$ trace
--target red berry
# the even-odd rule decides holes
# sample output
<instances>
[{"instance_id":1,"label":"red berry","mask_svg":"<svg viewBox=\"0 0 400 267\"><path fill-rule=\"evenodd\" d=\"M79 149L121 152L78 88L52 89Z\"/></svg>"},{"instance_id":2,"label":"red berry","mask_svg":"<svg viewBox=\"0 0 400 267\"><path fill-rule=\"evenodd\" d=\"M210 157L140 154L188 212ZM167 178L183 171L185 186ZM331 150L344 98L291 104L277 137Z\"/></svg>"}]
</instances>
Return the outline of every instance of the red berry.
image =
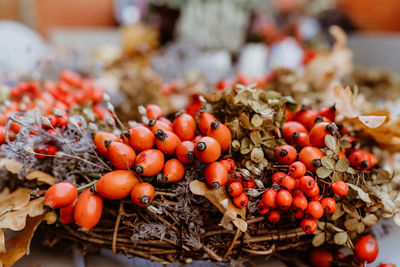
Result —
<instances>
[{"instance_id":1,"label":"red berry","mask_svg":"<svg viewBox=\"0 0 400 267\"><path fill-rule=\"evenodd\" d=\"M379 247L377 241L370 235L366 235L361 237L356 241L356 242L354 246L354 254L356 258L362 262L372 263L377 258L379 251Z\"/></svg>"},{"instance_id":2,"label":"red berry","mask_svg":"<svg viewBox=\"0 0 400 267\"><path fill-rule=\"evenodd\" d=\"M317 221L315 219L309 218L303 218L301 222L301 227L305 233L309 234L314 232L317 228Z\"/></svg>"},{"instance_id":3,"label":"red berry","mask_svg":"<svg viewBox=\"0 0 400 267\"><path fill-rule=\"evenodd\" d=\"M342 196L346 196L348 192L349 188L347 184L345 182L341 181L338 181L331 184L332 191L337 195Z\"/></svg>"},{"instance_id":4,"label":"red berry","mask_svg":"<svg viewBox=\"0 0 400 267\"><path fill-rule=\"evenodd\" d=\"M272 223L277 223L280 219L280 212L276 210L272 210L268 215L268 220Z\"/></svg>"},{"instance_id":5,"label":"red berry","mask_svg":"<svg viewBox=\"0 0 400 267\"><path fill-rule=\"evenodd\" d=\"M329 197L328 197L321 199L321 204L325 213L329 214L333 213L336 209L336 202L333 198Z\"/></svg>"},{"instance_id":6,"label":"red berry","mask_svg":"<svg viewBox=\"0 0 400 267\"><path fill-rule=\"evenodd\" d=\"M289 165L289 175L294 178L297 179L305 175L306 173L306 166L301 162L300 161L296 161Z\"/></svg>"},{"instance_id":7,"label":"red berry","mask_svg":"<svg viewBox=\"0 0 400 267\"><path fill-rule=\"evenodd\" d=\"M320 202L316 201L310 201L308 204L306 210L305 208L305 213L311 216L312 218L317 219L321 218L324 212L324 210Z\"/></svg>"},{"instance_id":8,"label":"red berry","mask_svg":"<svg viewBox=\"0 0 400 267\"><path fill-rule=\"evenodd\" d=\"M278 162L282 164L289 164L295 161L297 157L297 153L296 149L292 146L288 145L283 145L278 147L277 147L275 152L275 156Z\"/></svg>"}]
</instances>

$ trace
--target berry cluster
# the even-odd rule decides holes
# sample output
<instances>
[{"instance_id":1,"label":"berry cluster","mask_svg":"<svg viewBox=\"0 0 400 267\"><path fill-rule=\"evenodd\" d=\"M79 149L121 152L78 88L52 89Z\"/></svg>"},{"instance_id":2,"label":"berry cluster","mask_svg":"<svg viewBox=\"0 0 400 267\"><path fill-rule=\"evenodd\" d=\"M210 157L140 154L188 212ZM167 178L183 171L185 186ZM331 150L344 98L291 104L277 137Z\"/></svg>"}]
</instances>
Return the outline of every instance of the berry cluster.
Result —
<instances>
[{"instance_id":1,"label":"berry cluster","mask_svg":"<svg viewBox=\"0 0 400 267\"><path fill-rule=\"evenodd\" d=\"M68 109L75 105L91 103L95 114L99 120L103 120L106 115L113 116L106 108L101 105L103 99L104 89L95 85L91 79L84 79L78 74L67 70L61 72L59 80L56 82L45 81L42 85L35 81L25 82L18 83L15 87L10 90L10 101L3 106L4 110L0 115L0 146L6 142L5 134L7 121L10 121L7 134L10 140L14 140L16 134L20 132L21 128L21 123L16 123L18 113L38 108L43 115L41 120L42 128L46 130L49 135L56 136L57 132L62 132L68 124ZM54 144L48 143L34 149L38 158L42 158L48 155L54 155L58 150ZM38 135L39 133L34 129L28 135Z\"/></svg>"},{"instance_id":2,"label":"berry cluster","mask_svg":"<svg viewBox=\"0 0 400 267\"><path fill-rule=\"evenodd\" d=\"M208 164L205 170L205 180L213 188L218 188L226 184L228 179L228 172L234 168L235 162L229 158L217 162L223 152L227 151L231 144L231 134L229 129L208 112L202 110L197 124L194 117L183 111L176 112L173 122L164 117L161 109L156 105L148 105L146 109L147 125L138 122L133 128L123 131L120 136L107 132L98 132L94 134L93 139L97 152L111 163L115 170L106 173L98 180L79 188L68 182L58 183L50 187L45 196L45 204L53 208L59 208L61 220L64 224L74 222L84 229L89 230L99 222L103 207L103 198L117 200L130 196L133 203L141 207L149 205L155 197L155 190L152 184L142 181L147 177L157 177L158 183L178 182L185 176L185 164L192 163L196 158L201 162ZM196 136L197 126L204 136ZM78 191L83 191L78 197ZM247 206L247 202L242 205Z\"/></svg>"},{"instance_id":3,"label":"berry cluster","mask_svg":"<svg viewBox=\"0 0 400 267\"><path fill-rule=\"evenodd\" d=\"M317 228L317 221L325 214L332 214L336 209L336 199L346 196L350 187L342 180L331 182L320 179L316 173L317 168L322 166L322 159L325 155L326 146L325 141L327 135L336 136L346 133L345 129L339 129L335 122L335 108L323 108L319 111L302 108L293 115L287 108L286 113L287 120L280 131L287 144L276 147L275 158L283 167L287 166L287 172L275 172L272 176L272 186L263 193L261 201L258 205L258 212L263 215L267 215L268 220L272 223L277 223L280 219L282 212L285 212L300 220L300 226L307 233L313 233ZM348 158L351 166L360 170L370 170L376 165L377 159L373 154L356 148L355 138L347 136L348 141L352 141L352 147L347 149L339 150L334 157L337 160L341 158ZM326 190L328 185L331 190Z\"/></svg>"}]
</instances>

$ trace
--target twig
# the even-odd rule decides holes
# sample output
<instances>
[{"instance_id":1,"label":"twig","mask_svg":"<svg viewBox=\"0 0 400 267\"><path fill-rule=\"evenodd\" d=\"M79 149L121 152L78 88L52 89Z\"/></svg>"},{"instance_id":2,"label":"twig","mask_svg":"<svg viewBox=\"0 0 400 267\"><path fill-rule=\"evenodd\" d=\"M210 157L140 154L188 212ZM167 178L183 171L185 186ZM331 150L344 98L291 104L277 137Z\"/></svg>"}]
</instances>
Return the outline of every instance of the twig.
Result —
<instances>
[{"instance_id":1,"label":"twig","mask_svg":"<svg viewBox=\"0 0 400 267\"><path fill-rule=\"evenodd\" d=\"M216 254L216 253L206 246L204 245L202 248L213 258L218 261L221 262L223 261L223 258L222 258Z\"/></svg>"},{"instance_id":2,"label":"twig","mask_svg":"<svg viewBox=\"0 0 400 267\"><path fill-rule=\"evenodd\" d=\"M239 237L241 233L241 232L238 228L236 232L236 233L228 249L225 253L223 257L223 258L227 258L231 252L234 246L236 241Z\"/></svg>"},{"instance_id":3,"label":"twig","mask_svg":"<svg viewBox=\"0 0 400 267\"><path fill-rule=\"evenodd\" d=\"M261 217L257 217L246 221L246 223L249 225L250 224L259 222L265 220L265 217L259 216Z\"/></svg>"},{"instance_id":4,"label":"twig","mask_svg":"<svg viewBox=\"0 0 400 267\"><path fill-rule=\"evenodd\" d=\"M123 214L123 204L124 203L120 202L118 214L115 225L113 234L112 245L112 251L115 256L117 252L116 247L118 231L119 226L121 218L121 217Z\"/></svg>"},{"instance_id":5,"label":"twig","mask_svg":"<svg viewBox=\"0 0 400 267\"><path fill-rule=\"evenodd\" d=\"M268 255L274 252L275 247L274 243L271 248L267 250L262 251L254 250L246 248L242 248L242 250L250 254L255 255Z\"/></svg>"},{"instance_id":6,"label":"twig","mask_svg":"<svg viewBox=\"0 0 400 267\"><path fill-rule=\"evenodd\" d=\"M177 193L164 192L156 191L156 196L158 195L162 196L166 196L175 197L177 196Z\"/></svg>"},{"instance_id":7,"label":"twig","mask_svg":"<svg viewBox=\"0 0 400 267\"><path fill-rule=\"evenodd\" d=\"M177 228L165 219L158 215L154 213L152 213L152 215L162 222L164 223L171 228L176 232L180 231L177 229L179 228Z\"/></svg>"}]
</instances>

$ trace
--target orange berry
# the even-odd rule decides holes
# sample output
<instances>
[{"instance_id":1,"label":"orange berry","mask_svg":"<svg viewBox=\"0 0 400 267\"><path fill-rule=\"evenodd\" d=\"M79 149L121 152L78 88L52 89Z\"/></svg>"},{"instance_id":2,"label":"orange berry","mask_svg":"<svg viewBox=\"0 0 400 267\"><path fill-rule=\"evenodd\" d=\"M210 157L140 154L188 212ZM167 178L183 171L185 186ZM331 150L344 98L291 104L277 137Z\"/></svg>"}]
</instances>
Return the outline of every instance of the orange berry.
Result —
<instances>
[{"instance_id":1,"label":"orange berry","mask_svg":"<svg viewBox=\"0 0 400 267\"><path fill-rule=\"evenodd\" d=\"M215 161L220 157L221 153L221 149L220 145L217 140L211 137L205 136L207 137L203 137L196 143L195 150L195 154L198 159L202 162L208 163L211 162Z\"/></svg>"},{"instance_id":2,"label":"orange berry","mask_svg":"<svg viewBox=\"0 0 400 267\"><path fill-rule=\"evenodd\" d=\"M280 218L280 212L276 210L272 210L268 215L268 219L271 223L275 223L279 222Z\"/></svg>"},{"instance_id":3,"label":"orange berry","mask_svg":"<svg viewBox=\"0 0 400 267\"><path fill-rule=\"evenodd\" d=\"M131 194L131 199L133 203L141 207L145 207L146 206L152 202L155 196L155 191L154 187L150 184L146 182L136 184L132 189Z\"/></svg>"},{"instance_id":4,"label":"orange berry","mask_svg":"<svg viewBox=\"0 0 400 267\"><path fill-rule=\"evenodd\" d=\"M317 229L318 225L316 220L311 218L303 218L301 222L301 227L305 233L310 234L314 232Z\"/></svg>"},{"instance_id":5,"label":"orange berry","mask_svg":"<svg viewBox=\"0 0 400 267\"><path fill-rule=\"evenodd\" d=\"M227 150L230 146L232 141L232 136L230 131L228 127L216 120L210 123L210 127L208 131L207 136L211 137L217 140L219 143L221 147L221 151L223 152Z\"/></svg>"},{"instance_id":6,"label":"orange berry","mask_svg":"<svg viewBox=\"0 0 400 267\"><path fill-rule=\"evenodd\" d=\"M174 133L173 132L159 129L154 133L155 139L155 143L158 149L162 151L163 153L167 155L171 155L175 154L177 147L181 141L180 140L178 136Z\"/></svg>"},{"instance_id":7,"label":"orange berry","mask_svg":"<svg viewBox=\"0 0 400 267\"><path fill-rule=\"evenodd\" d=\"M292 146L288 145L280 145L282 146L278 146L275 151L275 156L278 162L282 164L289 164L295 161L297 157L297 153L296 149Z\"/></svg>"},{"instance_id":8,"label":"orange berry","mask_svg":"<svg viewBox=\"0 0 400 267\"><path fill-rule=\"evenodd\" d=\"M302 147L311 146L309 134L307 133L294 133L293 136L294 144L296 144Z\"/></svg>"},{"instance_id":9,"label":"orange berry","mask_svg":"<svg viewBox=\"0 0 400 267\"><path fill-rule=\"evenodd\" d=\"M320 202L316 201L310 201L308 204L306 210L305 208L305 213L315 219L317 219L321 218L324 212L324 210Z\"/></svg>"},{"instance_id":10,"label":"orange berry","mask_svg":"<svg viewBox=\"0 0 400 267\"><path fill-rule=\"evenodd\" d=\"M336 202L333 198L329 197L325 197L327 198L324 198L320 201L322 206L325 213L330 214L334 212L335 212L336 208Z\"/></svg>"},{"instance_id":11,"label":"orange berry","mask_svg":"<svg viewBox=\"0 0 400 267\"><path fill-rule=\"evenodd\" d=\"M293 202L292 206L294 210L295 211L303 211L307 208L308 202L307 198L303 195L297 195L293 198Z\"/></svg>"},{"instance_id":12,"label":"orange berry","mask_svg":"<svg viewBox=\"0 0 400 267\"><path fill-rule=\"evenodd\" d=\"M154 133L158 130L160 129L166 131L173 131L172 126L162 121L157 120L153 119L148 122L148 126L152 133Z\"/></svg>"},{"instance_id":13,"label":"orange berry","mask_svg":"<svg viewBox=\"0 0 400 267\"><path fill-rule=\"evenodd\" d=\"M357 240L354 245L354 254L356 258L360 261L364 263L371 263L376 260L377 257L379 252L379 247L377 242L375 238L374 238L370 235L366 235L357 239Z\"/></svg>"},{"instance_id":14,"label":"orange berry","mask_svg":"<svg viewBox=\"0 0 400 267\"><path fill-rule=\"evenodd\" d=\"M303 162L297 161L290 164L288 169L289 171L289 175L294 178L297 179L301 178L303 176L306 174L306 167Z\"/></svg>"},{"instance_id":15,"label":"orange berry","mask_svg":"<svg viewBox=\"0 0 400 267\"><path fill-rule=\"evenodd\" d=\"M308 146L310 147L305 147L300 151L299 156L299 161L300 161L306 165L307 170L314 172L318 167L322 166L321 159L324 155L324 153L318 148Z\"/></svg>"},{"instance_id":16,"label":"orange berry","mask_svg":"<svg viewBox=\"0 0 400 267\"><path fill-rule=\"evenodd\" d=\"M304 213L301 209L300 211L294 212L293 211L293 215L296 219L300 219L304 218Z\"/></svg>"},{"instance_id":17,"label":"orange berry","mask_svg":"<svg viewBox=\"0 0 400 267\"><path fill-rule=\"evenodd\" d=\"M162 110L158 105L152 104L150 104L146 106L146 115L149 120L154 119L156 119L162 116L163 114Z\"/></svg>"},{"instance_id":18,"label":"orange berry","mask_svg":"<svg viewBox=\"0 0 400 267\"><path fill-rule=\"evenodd\" d=\"M196 129L196 124L195 120L192 116L188 114L183 112L183 110L176 112L176 116L173 122L173 130L182 141L192 140L195 135Z\"/></svg>"},{"instance_id":19,"label":"orange berry","mask_svg":"<svg viewBox=\"0 0 400 267\"><path fill-rule=\"evenodd\" d=\"M295 114L293 118L293 120L298 122L304 125L307 129L311 129L313 127L315 119L318 115L318 113L314 110L308 110L303 108L298 111Z\"/></svg>"},{"instance_id":20,"label":"orange berry","mask_svg":"<svg viewBox=\"0 0 400 267\"><path fill-rule=\"evenodd\" d=\"M338 181L331 184L331 188L334 194L338 195L339 196L346 196L349 190L349 186L344 182L342 181Z\"/></svg>"},{"instance_id":21,"label":"orange berry","mask_svg":"<svg viewBox=\"0 0 400 267\"><path fill-rule=\"evenodd\" d=\"M61 223L65 224L69 224L74 222L74 210L78 199L76 198L74 202L66 207L60 208L60 219Z\"/></svg>"},{"instance_id":22,"label":"orange berry","mask_svg":"<svg viewBox=\"0 0 400 267\"><path fill-rule=\"evenodd\" d=\"M325 117L331 121L335 121L336 113L336 109L334 105L330 107L324 107L319 110L318 113L319 116Z\"/></svg>"},{"instance_id":23,"label":"orange berry","mask_svg":"<svg viewBox=\"0 0 400 267\"><path fill-rule=\"evenodd\" d=\"M276 184L281 185L282 179L287 176L285 173L281 172L277 172L273 174L272 177L272 182Z\"/></svg>"},{"instance_id":24,"label":"orange berry","mask_svg":"<svg viewBox=\"0 0 400 267\"><path fill-rule=\"evenodd\" d=\"M235 167L236 166L235 162L232 158L229 158L221 160L219 162L224 165L225 168L227 169L228 173L231 173Z\"/></svg>"},{"instance_id":25,"label":"orange berry","mask_svg":"<svg viewBox=\"0 0 400 267\"><path fill-rule=\"evenodd\" d=\"M248 197L245 193L241 193L240 195L233 198L233 202L236 207L239 208L243 208L247 206L249 199L248 201Z\"/></svg>"},{"instance_id":26,"label":"orange berry","mask_svg":"<svg viewBox=\"0 0 400 267\"><path fill-rule=\"evenodd\" d=\"M286 175L283 179L282 177L281 186L283 187L290 191L294 190L296 187L296 180L290 176L288 175Z\"/></svg>"},{"instance_id":27,"label":"orange berry","mask_svg":"<svg viewBox=\"0 0 400 267\"><path fill-rule=\"evenodd\" d=\"M276 200L277 205L283 210L287 210L291 205L293 200L292 197L292 196L287 190L283 189L277 193Z\"/></svg>"},{"instance_id":28,"label":"orange berry","mask_svg":"<svg viewBox=\"0 0 400 267\"><path fill-rule=\"evenodd\" d=\"M314 181L313 177L307 175L302 177L299 180L299 188L304 192L305 192L309 191L313 189L315 185L315 179Z\"/></svg>"},{"instance_id":29,"label":"orange berry","mask_svg":"<svg viewBox=\"0 0 400 267\"><path fill-rule=\"evenodd\" d=\"M308 132L306 128L300 123L295 121L289 121L291 122L286 122L283 124L282 131L282 135L285 140L291 143L294 139L294 137L301 133L308 134Z\"/></svg>"},{"instance_id":30,"label":"orange berry","mask_svg":"<svg viewBox=\"0 0 400 267\"><path fill-rule=\"evenodd\" d=\"M332 253L324 249L314 249L311 253L310 257L310 261L313 267L329 267L332 265L332 261L334 260Z\"/></svg>"},{"instance_id":31,"label":"orange berry","mask_svg":"<svg viewBox=\"0 0 400 267\"><path fill-rule=\"evenodd\" d=\"M243 180L242 183L243 188L247 189L250 188L254 188L256 187L255 180L256 179L251 179L247 180Z\"/></svg>"},{"instance_id":32,"label":"orange berry","mask_svg":"<svg viewBox=\"0 0 400 267\"><path fill-rule=\"evenodd\" d=\"M264 206L264 207L275 208L277 207L276 199L277 193L276 191L271 188L270 187L262 196L262 202Z\"/></svg>"},{"instance_id":33,"label":"orange berry","mask_svg":"<svg viewBox=\"0 0 400 267\"><path fill-rule=\"evenodd\" d=\"M119 142L121 141L120 137L114 134L106 132L97 132L94 136L93 141L95 145L96 149L102 156L106 157L108 153L107 149L105 145L104 141L107 140L115 142Z\"/></svg>"},{"instance_id":34,"label":"orange berry","mask_svg":"<svg viewBox=\"0 0 400 267\"><path fill-rule=\"evenodd\" d=\"M320 191L319 188L318 183L317 185L316 181L312 189L310 189L306 191L305 190L305 194L309 197L313 198L318 196Z\"/></svg>"},{"instance_id":35,"label":"orange berry","mask_svg":"<svg viewBox=\"0 0 400 267\"><path fill-rule=\"evenodd\" d=\"M98 181L95 186L97 193L101 196L108 199L122 199L128 197L132 189L135 184L139 183L138 178L131 172L127 170L116 170L105 174Z\"/></svg>"},{"instance_id":36,"label":"orange berry","mask_svg":"<svg viewBox=\"0 0 400 267\"><path fill-rule=\"evenodd\" d=\"M143 126L137 126L130 130L129 135L129 142L132 147L134 150L139 152L144 150L151 149L154 145L154 138L153 134L147 127Z\"/></svg>"},{"instance_id":37,"label":"orange berry","mask_svg":"<svg viewBox=\"0 0 400 267\"><path fill-rule=\"evenodd\" d=\"M257 212L262 215L268 214L267 213L271 210L268 208L263 206L262 202L259 202L257 205Z\"/></svg>"},{"instance_id":38,"label":"orange berry","mask_svg":"<svg viewBox=\"0 0 400 267\"><path fill-rule=\"evenodd\" d=\"M169 159L171 160L166 161L164 165L163 174L163 181L161 181L165 183L168 182L177 182L179 181L184 177L185 173L185 168L183 164L177 159Z\"/></svg>"},{"instance_id":39,"label":"orange berry","mask_svg":"<svg viewBox=\"0 0 400 267\"><path fill-rule=\"evenodd\" d=\"M239 195L243 193L243 187L241 182L235 182L231 183L228 187L228 193L233 197L239 196Z\"/></svg>"},{"instance_id":40,"label":"orange berry","mask_svg":"<svg viewBox=\"0 0 400 267\"><path fill-rule=\"evenodd\" d=\"M68 206L74 202L78 195L78 191L76 187L72 183L66 182L60 182L51 186L46 192L44 200L44 205L48 206L54 209L58 208L62 208Z\"/></svg>"},{"instance_id":41,"label":"orange berry","mask_svg":"<svg viewBox=\"0 0 400 267\"><path fill-rule=\"evenodd\" d=\"M176 149L176 155L179 160L184 163L192 163L195 159L194 146L196 145L191 141L184 141L180 143L179 143Z\"/></svg>"},{"instance_id":42,"label":"orange berry","mask_svg":"<svg viewBox=\"0 0 400 267\"><path fill-rule=\"evenodd\" d=\"M149 149L143 151L137 155L135 162L135 172L140 175L147 176L152 176L157 174L163 169L164 163L164 155L160 150L154 149Z\"/></svg>"},{"instance_id":43,"label":"orange berry","mask_svg":"<svg viewBox=\"0 0 400 267\"><path fill-rule=\"evenodd\" d=\"M198 124L200 132L204 135L207 135L208 131L210 127L211 122L215 121L216 119L213 115L205 111L205 109L200 109L200 117L198 121Z\"/></svg>"},{"instance_id":44,"label":"orange berry","mask_svg":"<svg viewBox=\"0 0 400 267\"><path fill-rule=\"evenodd\" d=\"M206 181L210 187L216 189L226 184L228 180L228 174L225 168L221 163L217 162L211 162L206 168L204 173Z\"/></svg>"},{"instance_id":45,"label":"orange berry","mask_svg":"<svg viewBox=\"0 0 400 267\"><path fill-rule=\"evenodd\" d=\"M119 142L114 142L106 140L105 143L106 148L107 146L108 154L108 158L114 167L118 169L128 169L132 167L134 163L136 157L136 153L135 152L129 145Z\"/></svg>"},{"instance_id":46,"label":"orange berry","mask_svg":"<svg viewBox=\"0 0 400 267\"><path fill-rule=\"evenodd\" d=\"M103 199L98 195L90 191L90 188L87 188L80 194L74 210L74 219L75 223L84 229L84 230L88 231L92 228L98 223L100 219L102 214L103 204Z\"/></svg>"},{"instance_id":47,"label":"orange berry","mask_svg":"<svg viewBox=\"0 0 400 267\"><path fill-rule=\"evenodd\" d=\"M335 124L326 122L321 122L317 124L311 129L309 134L310 140L311 145L315 147L321 148L326 147L325 140L325 136L328 135L333 135L337 130L337 128Z\"/></svg>"}]
</instances>

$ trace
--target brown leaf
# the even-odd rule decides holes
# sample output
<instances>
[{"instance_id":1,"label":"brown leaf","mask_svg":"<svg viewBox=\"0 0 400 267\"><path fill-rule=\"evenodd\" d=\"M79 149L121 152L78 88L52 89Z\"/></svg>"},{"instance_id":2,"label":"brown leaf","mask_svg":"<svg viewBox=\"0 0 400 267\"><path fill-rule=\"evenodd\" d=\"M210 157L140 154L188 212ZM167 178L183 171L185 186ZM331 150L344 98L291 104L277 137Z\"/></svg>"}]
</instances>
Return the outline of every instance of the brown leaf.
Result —
<instances>
[{"instance_id":1,"label":"brown leaf","mask_svg":"<svg viewBox=\"0 0 400 267\"><path fill-rule=\"evenodd\" d=\"M26 218L29 214L29 216L34 217L43 214L44 211L43 208L44 197L42 197L31 201L24 207L18 210L14 210L6 213L0 217L0 229L4 228L8 228L14 231L18 231L24 229L25 225Z\"/></svg>"},{"instance_id":2,"label":"brown leaf","mask_svg":"<svg viewBox=\"0 0 400 267\"><path fill-rule=\"evenodd\" d=\"M393 217L393 220L395 224L399 227L400 227L400 213L396 213Z\"/></svg>"},{"instance_id":3,"label":"brown leaf","mask_svg":"<svg viewBox=\"0 0 400 267\"><path fill-rule=\"evenodd\" d=\"M346 172L344 171L348 170L349 166L350 166L349 161L347 158L340 158L336 163L335 170L339 172Z\"/></svg>"},{"instance_id":4,"label":"brown leaf","mask_svg":"<svg viewBox=\"0 0 400 267\"><path fill-rule=\"evenodd\" d=\"M28 170L25 176L26 179L31 180L36 179L41 182L48 183L46 184L53 185L55 182L55 178L52 176L44 172L35 170ZM23 164L13 159L3 158L1 159L0 160L0 169L4 167L10 172L14 174L17 174L19 169L23 166Z\"/></svg>"},{"instance_id":5,"label":"brown leaf","mask_svg":"<svg viewBox=\"0 0 400 267\"><path fill-rule=\"evenodd\" d=\"M377 216L373 214L368 214L366 217L362 218L362 222L367 226L372 226L376 224L378 220Z\"/></svg>"},{"instance_id":6,"label":"brown leaf","mask_svg":"<svg viewBox=\"0 0 400 267\"><path fill-rule=\"evenodd\" d=\"M204 183L197 180L193 180L189 185L191 192L196 195L201 195L205 197L215 205L224 215L223 222L222 222L224 227L229 227L226 222L232 222L237 228L243 232L247 232L247 224L244 220L246 215L246 208L238 209L232 202L225 188L221 187L217 189L211 189ZM229 218L229 220L226 219Z\"/></svg>"},{"instance_id":7,"label":"brown leaf","mask_svg":"<svg viewBox=\"0 0 400 267\"><path fill-rule=\"evenodd\" d=\"M334 240L335 244L339 245L343 245L347 242L348 236L346 232L339 232L334 235Z\"/></svg>"},{"instance_id":8,"label":"brown leaf","mask_svg":"<svg viewBox=\"0 0 400 267\"><path fill-rule=\"evenodd\" d=\"M331 135L326 135L325 138L325 143L328 148L333 151L336 151L337 147L336 139Z\"/></svg>"},{"instance_id":9,"label":"brown leaf","mask_svg":"<svg viewBox=\"0 0 400 267\"><path fill-rule=\"evenodd\" d=\"M316 170L316 173L318 177L323 179L324 178L328 177L332 172L332 170L327 168L324 166L320 167Z\"/></svg>"},{"instance_id":10,"label":"brown leaf","mask_svg":"<svg viewBox=\"0 0 400 267\"><path fill-rule=\"evenodd\" d=\"M30 247L30 243L35 231L41 222L45 221L49 224L55 223L57 216L54 211L49 213L34 217L26 217L26 226L23 231L16 236L11 239L7 240L6 245L12 247L5 252L0 254L0 262L6 267L11 266L23 256L26 254L29 254Z\"/></svg>"},{"instance_id":11,"label":"brown leaf","mask_svg":"<svg viewBox=\"0 0 400 267\"><path fill-rule=\"evenodd\" d=\"M0 216L8 212L9 211L15 210L19 210L28 205L30 198L31 189L25 188L20 187L12 193L9 193L9 190L6 188L3 190L0 196Z\"/></svg>"},{"instance_id":12,"label":"brown leaf","mask_svg":"<svg viewBox=\"0 0 400 267\"><path fill-rule=\"evenodd\" d=\"M380 126L386 121L387 117L388 116L359 116L358 118L363 124L369 128L376 128Z\"/></svg>"},{"instance_id":13,"label":"brown leaf","mask_svg":"<svg viewBox=\"0 0 400 267\"><path fill-rule=\"evenodd\" d=\"M335 167L335 163L333 159L326 156L325 156L321 158L321 161L322 165L331 170L333 170Z\"/></svg>"},{"instance_id":14,"label":"brown leaf","mask_svg":"<svg viewBox=\"0 0 400 267\"><path fill-rule=\"evenodd\" d=\"M353 184L347 183L348 186L354 190L357 191L358 195L360 198L360 199L364 201L364 202L371 203L371 201L368 193L364 192L361 188Z\"/></svg>"},{"instance_id":15,"label":"brown leaf","mask_svg":"<svg viewBox=\"0 0 400 267\"><path fill-rule=\"evenodd\" d=\"M348 118L354 118L358 116L359 114L354 105L354 97L349 86L344 89L341 85L336 85L333 89L333 93L335 105L337 112Z\"/></svg>"},{"instance_id":16,"label":"brown leaf","mask_svg":"<svg viewBox=\"0 0 400 267\"><path fill-rule=\"evenodd\" d=\"M322 233L319 233L313 237L312 242L312 243L314 247L318 247L322 245L325 241L325 232L320 232Z\"/></svg>"},{"instance_id":17,"label":"brown leaf","mask_svg":"<svg viewBox=\"0 0 400 267\"><path fill-rule=\"evenodd\" d=\"M2 253L6 251L5 244L4 233L0 228L0 253ZM1 265L1 261L0 263Z\"/></svg>"}]
</instances>

